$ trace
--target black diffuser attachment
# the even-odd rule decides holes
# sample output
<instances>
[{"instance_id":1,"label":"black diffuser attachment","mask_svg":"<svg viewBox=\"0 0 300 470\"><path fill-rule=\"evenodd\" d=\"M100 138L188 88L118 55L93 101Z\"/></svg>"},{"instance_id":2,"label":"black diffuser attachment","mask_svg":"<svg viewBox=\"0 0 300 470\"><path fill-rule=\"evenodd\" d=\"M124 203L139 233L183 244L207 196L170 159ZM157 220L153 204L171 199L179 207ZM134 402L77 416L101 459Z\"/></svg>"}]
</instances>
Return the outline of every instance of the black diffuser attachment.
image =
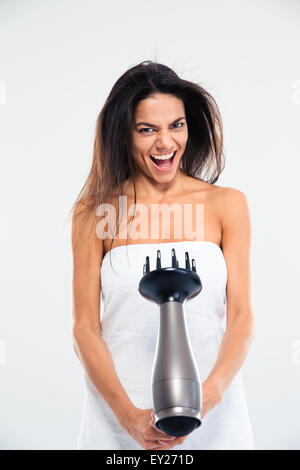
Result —
<instances>
[{"instance_id":1,"label":"black diffuser attachment","mask_svg":"<svg viewBox=\"0 0 300 470\"><path fill-rule=\"evenodd\" d=\"M188 251L185 254L185 269L180 267L173 247L172 254L171 267L161 268L161 252L157 249L156 269L151 272L150 267L149 256L146 256L146 262L143 268L143 275L139 284L139 292L145 298L158 305L160 310L158 334L152 373L152 398L156 427L171 436L181 436L189 434L201 424L202 391L201 380L191 345L186 322L184 305L186 301L192 299L201 292L202 286L200 278L196 272L195 260L193 258L191 269Z\"/></svg>"}]
</instances>

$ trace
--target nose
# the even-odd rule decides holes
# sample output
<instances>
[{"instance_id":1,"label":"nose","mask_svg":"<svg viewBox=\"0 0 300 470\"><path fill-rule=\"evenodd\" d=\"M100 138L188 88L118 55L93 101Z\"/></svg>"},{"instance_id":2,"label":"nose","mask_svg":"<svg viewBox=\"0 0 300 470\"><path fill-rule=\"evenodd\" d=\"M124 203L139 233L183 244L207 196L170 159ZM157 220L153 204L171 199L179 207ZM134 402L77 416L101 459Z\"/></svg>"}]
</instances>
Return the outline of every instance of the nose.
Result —
<instances>
[{"instance_id":1,"label":"nose","mask_svg":"<svg viewBox=\"0 0 300 470\"><path fill-rule=\"evenodd\" d=\"M171 137L168 132L162 132L157 134L156 145L156 147L160 153L161 152L168 151L169 149L173 149L173 142Z\"/></svg>"}]
</instances>

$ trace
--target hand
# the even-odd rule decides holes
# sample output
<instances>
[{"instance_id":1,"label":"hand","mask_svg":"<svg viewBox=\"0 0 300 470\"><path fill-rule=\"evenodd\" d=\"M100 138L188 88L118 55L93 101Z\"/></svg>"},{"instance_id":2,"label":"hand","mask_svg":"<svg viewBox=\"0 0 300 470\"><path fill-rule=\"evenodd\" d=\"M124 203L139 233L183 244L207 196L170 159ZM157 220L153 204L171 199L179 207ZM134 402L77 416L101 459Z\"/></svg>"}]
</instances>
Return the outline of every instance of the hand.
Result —
<instances>
[{"instance_id":1,"label":"hand","mask_svg":"<svg viewBox=\"0 0 300 470\"><path fill-rule=\"evenodd\" d=\"M127 427L127 431L145 450L167 450L172 448L177 445L181 444L185 440L187 436L175 437L170 436L156 428L154 424L154 415L152 409L141 409L137 408L128 419Z\"/></svg>"},{"instance_id":2,"label":"hand","mask_svg":"<svg viewBox=\"0 0 300 470\"><path fill-rule=\"evenodd\" d=\"M208 379L202 383L202 408L201 417L202 419L217 405L221 402L223 397L223 393L220 387L217 382L212 380Z\"/></svg>"}]
</instances>

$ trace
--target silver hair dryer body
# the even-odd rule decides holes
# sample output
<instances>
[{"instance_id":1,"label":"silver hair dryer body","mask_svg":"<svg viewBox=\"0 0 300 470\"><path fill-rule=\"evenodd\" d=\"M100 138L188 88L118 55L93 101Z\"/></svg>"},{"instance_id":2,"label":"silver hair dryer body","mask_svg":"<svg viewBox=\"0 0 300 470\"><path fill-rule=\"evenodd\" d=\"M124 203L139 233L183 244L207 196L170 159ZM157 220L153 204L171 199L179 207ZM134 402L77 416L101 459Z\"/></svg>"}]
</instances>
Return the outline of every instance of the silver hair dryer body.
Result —
<instances>
[{"instance_id":1,"label":"silver hair dryer body","mask_svg":"<svg viewBox=\"0 0 300 470\"><path fill-rule=\"evenodd\" d=\"M158 335L152 372L152 398L156 427L171 436L182 436L188 434L201 425L202 391L201 380L191 345L185 315L184 303L199 294L202 289L201 280L196 272L195 259L192 260L192 270L190 265L188 252L185 252L185 269L179 267L173 247L172 252L172 267L161 268L160 250L157 251L156 270L150 271L149 259L147 255L142 278L139 284L139 292L147 299L157 304L160 310Z\"/></svg>"}]
</instances>

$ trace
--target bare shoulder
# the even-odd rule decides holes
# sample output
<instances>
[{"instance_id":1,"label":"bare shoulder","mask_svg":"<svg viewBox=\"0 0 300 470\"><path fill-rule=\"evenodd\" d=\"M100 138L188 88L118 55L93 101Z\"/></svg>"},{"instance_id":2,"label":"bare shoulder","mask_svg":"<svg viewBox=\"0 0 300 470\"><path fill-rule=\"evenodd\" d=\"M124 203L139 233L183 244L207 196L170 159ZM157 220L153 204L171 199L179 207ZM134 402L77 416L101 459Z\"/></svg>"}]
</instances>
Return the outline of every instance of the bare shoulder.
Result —
<instances>
[{"instance_id":1,"label":"bare shoulder","mask_svg":"<svg viewBox=\"0 0 300 470\"><path fill-rule=\"evenodd\" d=\"M225 219L227 214L233 211L231 209L239 210L243 212L248 207L248 203L244 192L238 189L230 187L225 187L200 180L194 177L190 177L190 179L188 180L190 191L194 192L198 195L204 195L204 199L209 202L209 206L215 209L220 215L221 219Z\"/></svg>"},{"instance_id":2,"label":"bare shoulder","mask_svg":"<svg viewBox=\"0 0 300 470\"><path fill-rule=\"evenodd\" d=\"M251 236L251 227L250 212L248 202L245 193L238 189L230 187L225 187L220 189L217 196L217 202L222 228L222 248L224 253L236 251L240 253L244 251L249 252Z\"/></svg>"},{"instance_id":3,"label":"bare shoulder","mask_svg":"<svg viewBox=\"0 0 300 470\"><path fill-rule=\"evenodd\" d=\"M213 185L209 185L213 188L207 190L207 199L209 202L209 206L217 216L220 224L222 235L222 246L224 247L229 239L236 240L239 238L249 242L251 229L250 222L250 214L248 202L245 193L238 189L231 187L225 187Z\"/></svg>"},{"instance_id":4,"label":"bare shoulder","mask_svg":"<svg viewBox=\"0 0 300 470\"><path fill-rule=\"evenodd\" d=\"M89 207L85 200L81 200L75 203L73 212L72 221L72 243L73 249L81 249L85 246L87 250L91 243L93 249L98 256L100 256L102 252L103 248L103 240L99 237L98 230L98 221L99 217L96 216L96 210Z\"/></svg>"},{"instance_id":5,"label":"bare shoulder","mask_svg":"<svg viewBox=\"0 0 300 470\"><path fill-rule=\"evenodd\" d=\"M215 195L219 210L220 215L223 222L230 220L233 216L238 217L242 217L246 215L249 211L248 202L246 196L244 192L236 188L228 187L219 187L218 191L216 191Z\"/></svg>"},{"instance_id":6,"label":"bare shoulder","mask_svg":"<svg viewBox=\"0 0 300 470\"><path fill-rule=\"evenodd\" d=\"M215 184L209 183L202 180L193 176L188 176L186 179L186 191L191 193L204 194L210 197L214 197L214 195L224 188Z\"/></svg>"}]
</instances>

